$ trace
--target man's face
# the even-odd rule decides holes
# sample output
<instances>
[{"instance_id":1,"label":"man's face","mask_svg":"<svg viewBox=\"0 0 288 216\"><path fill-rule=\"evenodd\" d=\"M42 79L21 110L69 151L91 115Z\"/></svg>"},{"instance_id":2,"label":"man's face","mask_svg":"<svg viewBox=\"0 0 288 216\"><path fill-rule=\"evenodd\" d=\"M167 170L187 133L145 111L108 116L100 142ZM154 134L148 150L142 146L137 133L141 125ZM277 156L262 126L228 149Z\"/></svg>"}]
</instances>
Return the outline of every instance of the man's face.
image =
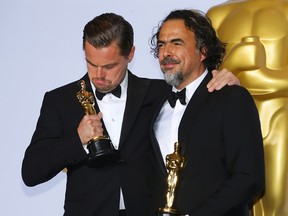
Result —
<instances>
[{"instance_id":1,"label":"man's face","mask_svg":"<svg viewBox=\"0 0 288 216\"><path fill-rule=\"evenodd\" d=\"M134 46L129 55L130 56L125 57L120 54L120 50L116 43L113 43L107 47L101 48L96 48L92 45L87 42L85 44L85 55L87 64L88 74L89 78L97 89L102 92L107 92L113 90L116 86L122 82L125 76L128 65L132 60L134 55Z\"/></svg>"},{"instance_id":2,"label":"man's face","mask_svg":"<svg viewBox=\"0 0 288 216\"><path fill-rule=\"evenodd\" d=\"M169 20L164 23L159 34L158 42L159 54L159 61L161 69L164 74L165 79L169 84L173 85L178 89L182 89L198 77L205 71L205 67L202 61L206 58L201 52L196 49L196 42L194 33L186 28L183 20L176 19L174 20Z\"/></svg>"}]
</instances>

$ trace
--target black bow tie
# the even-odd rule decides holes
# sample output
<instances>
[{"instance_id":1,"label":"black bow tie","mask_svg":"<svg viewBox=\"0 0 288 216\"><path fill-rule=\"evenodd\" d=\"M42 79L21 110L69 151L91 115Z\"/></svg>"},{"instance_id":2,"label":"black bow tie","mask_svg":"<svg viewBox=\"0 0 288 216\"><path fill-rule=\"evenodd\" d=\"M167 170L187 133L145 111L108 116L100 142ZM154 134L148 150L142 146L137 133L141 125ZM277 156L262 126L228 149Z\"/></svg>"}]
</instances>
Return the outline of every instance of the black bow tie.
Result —
<instances>
[{"instance_id":1,"label":"black bow tie","mask_svg":"<svg viewBox=\"0 0 288 216\"><path fill-rule=\"evenodd\" d=\"M186 88L185 88L179 92L175 92L171 91L168 96L168 101L171 107L174 108L177 100L178 98L180 102L183 106L184 105L186 104L185 98L186 100Z\"/></svg>"},{"instance_id":2,"label":"black bow tie","mask_svg":"<svg viewBox=\"0 0 288 216\"><path fill-rule=\"evenodd\" d=\"M121 94L121 87L119 84L116 88L109 92L105 92L107 93L99 92L96 88L96 97L100 100L102 100L105 95L109 93L111 93L115 96L119 98L120 98Z\"/></svg>"}]
</instances>

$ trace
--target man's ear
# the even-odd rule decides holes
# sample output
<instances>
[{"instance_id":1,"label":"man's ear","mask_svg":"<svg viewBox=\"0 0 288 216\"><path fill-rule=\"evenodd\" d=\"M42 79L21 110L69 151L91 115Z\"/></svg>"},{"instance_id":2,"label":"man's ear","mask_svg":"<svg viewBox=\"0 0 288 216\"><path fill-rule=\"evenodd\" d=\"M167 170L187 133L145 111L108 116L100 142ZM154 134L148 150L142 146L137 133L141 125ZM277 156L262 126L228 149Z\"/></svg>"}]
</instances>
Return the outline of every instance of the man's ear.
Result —
<instances>
[{"instance_id":1,"label":"man's ear","mask_svg":"<svg viewBox=\"0 0 288 216\"><path fill-rule=\"evenodd\" d=\"M135 51L135 47L134 45L131 49L131 50L128 56L129 64L131 62L134 56Z\"/></svg>"},{"instance_id":2,"label":"man's ear","mask_svg":"<svg viewBox=\"0 0 288 216\"><path fill-rule=\"evenodd\" d=\"M205 45L204 44L200 50L201 56L201 61L204 61L206 59L207 55L207 49Z\"/></svg>"}]
</instances>

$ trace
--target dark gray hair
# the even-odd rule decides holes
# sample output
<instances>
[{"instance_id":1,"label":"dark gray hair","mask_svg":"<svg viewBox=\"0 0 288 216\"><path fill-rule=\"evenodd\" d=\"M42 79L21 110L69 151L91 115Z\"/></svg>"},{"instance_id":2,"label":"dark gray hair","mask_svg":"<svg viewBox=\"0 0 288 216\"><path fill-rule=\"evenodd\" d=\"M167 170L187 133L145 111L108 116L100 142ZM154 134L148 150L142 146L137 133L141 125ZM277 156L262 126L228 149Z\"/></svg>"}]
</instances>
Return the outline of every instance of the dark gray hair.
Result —
<instances>
[{"instance_id":1,"label":"dark gray hair","mask_svg":"<svg viewBox=\"0 0 288 216\"><path fill-rule=\"evenodd\" d=\"M178 19L183 20L186 27L195 34L196 42L196 47L202 54L206 56L206 58L203 62L208 71L211 71L218 68L222 62L225 54L225 50L226 44L221 42L219 38L218 38L209 18L208 18L206 14L201 11L197 10L175 10L170 13L164 20L159 23L158 28L155 34L150 38L151 52L155 58L159 58L159 51L157 42L158 42L159 33L163 24L169 20Z\"/></svg>"},{"instance_id":2,"label":"dark gray hair","mask_svg":"<svg viewBox=\"0 0 288 216\"><path fill-rule=\"evenodd\" d=\"M94 46L94 47L99 48L106 47L110 45L115 41L119 47L121 51L121 55L128 56L133 46L134 40L134 33L131 24L127 21L121 16L113 13L105 13L96 17L87 23L84 28L83 33L83 49L85 49L85 43L87 42Z\"/></svg>"}]
</instances>

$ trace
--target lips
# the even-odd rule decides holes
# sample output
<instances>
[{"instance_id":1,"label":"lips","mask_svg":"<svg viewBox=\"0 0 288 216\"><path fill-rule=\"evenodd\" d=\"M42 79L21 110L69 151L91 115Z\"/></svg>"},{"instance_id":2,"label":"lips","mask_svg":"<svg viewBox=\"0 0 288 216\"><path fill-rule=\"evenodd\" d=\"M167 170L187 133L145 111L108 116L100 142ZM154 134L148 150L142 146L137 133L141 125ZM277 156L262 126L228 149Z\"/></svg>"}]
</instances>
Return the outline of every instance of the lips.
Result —
<instances>
[{"instance_id":1,"label":"lips","mask_svg":"<svg viewBox=\"0 0 288 216\"><path fill-rule=\"evenodd\" d=\"M166 63L162 64L163 68L167 70L170 70L176 67L177 64L175 63Z\"/></svg>"},{"instance_id":2,"label":"lips","mask_svg":"<svg viewBox=\"0 0 288 216\"><path fill-rule=\"evenodd\" d=\"M164 58L161 62L161 65L163 65L163 68L169 70L169 69L173 69L176 65L180 63L181 62L177 60L170 57L168 57Z\"/></svg>"},{"instance_id":3,"label":"lips","mask_svg":"<svg viewBox=\"0 0 288 216\"><path fill-rule=\"evenodd\" d=\"M93 79L93 81L94 85L98 86L102 86L108 83L107 82L107 81L103 79Z\"/></svg>"}]
</instances>

